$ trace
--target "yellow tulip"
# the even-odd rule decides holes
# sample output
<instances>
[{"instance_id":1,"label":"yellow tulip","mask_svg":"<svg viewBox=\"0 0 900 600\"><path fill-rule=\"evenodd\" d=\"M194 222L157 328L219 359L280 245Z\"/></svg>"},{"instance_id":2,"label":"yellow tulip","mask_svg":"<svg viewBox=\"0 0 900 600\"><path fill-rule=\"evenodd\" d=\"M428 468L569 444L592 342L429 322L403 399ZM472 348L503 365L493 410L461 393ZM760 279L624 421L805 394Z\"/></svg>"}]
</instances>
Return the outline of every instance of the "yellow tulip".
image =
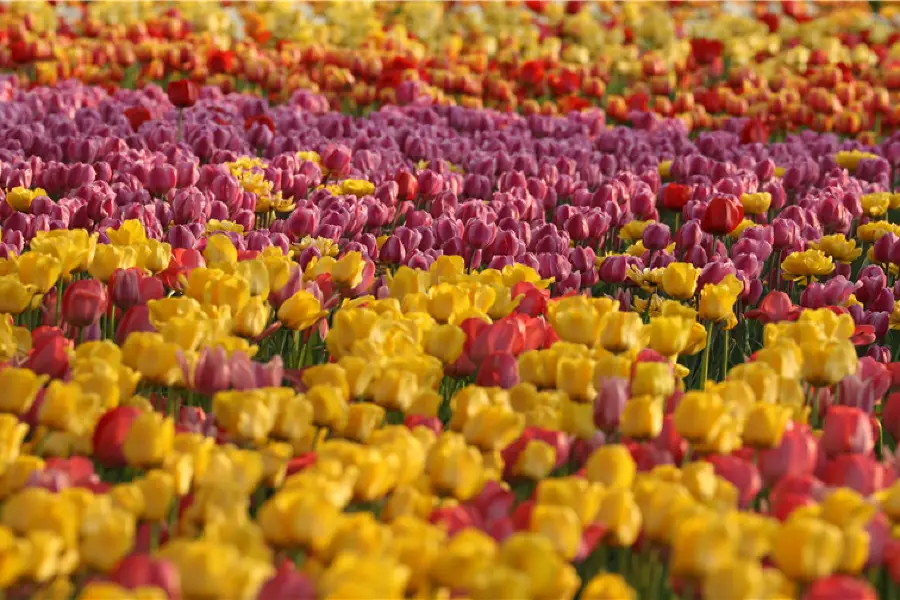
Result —
<instances>
[{"instance_id":1,"label":"yellow tulip","mask_svg":"<svg viewBox=\"0 0 900 600\"><path fill-rule=\"evenodd\" d=\"M664 270L661 281L663 291L668 295L674 298L685 300L694 296L701 271L700 269L689 263L674 262L669 264Z\"/></svg>"},{"instance_id":2,"label":"yellow tulip","mask_svg":"<svg viewBox=\"0 0 900 600\"><path fill-rule=\"evenodd\" d=\"M61 263L54 256L35 252L26 252L18 259L17 268L18 275L22 283L33 286L37 292L44 294L55 286L61 274Z\"/></svg>"},{"instance_id":3,"label":"yellow tulip","mask_svg":"<svg viewBox=\"0 0 900 600\"><path fill-rule=\"evenodd\" d=\"M37 290L33 285L28 285L22 282L18 275L2 275L0 278L0 313L6 313L14 315L20 314L30 306L33 297Z\"/></svg>"},{"instance_id":4,"label":"yellow tulip","mask_svg":"<svg viewBox=\"0 0 900 600\"><path fill-rule=\"evenodd\" d=\"M777 566L789 577L795 580L809 582L832 574L838 566L843 552L842 533L838 527L811 517L792 516L780 527L773 540L773 558Z\"/></svg>"},{"instance_id":5,"label":"yellow tulip","mask_svg":"<svg viewBox=\"0 0 900 600\"><path fill-rule=\"evenodd\" d=\"M152 412L141 414L133 421L123 444L123 454L130 465L144 467L161 465L171 451L173 445L175 429L173 420L158 413Z\"/></svg>"},{"instance_id":6,"label":"yellow tulip","mask_svg":"<svg viewBox=\"0 0 900 600\"><path fill-rule=\"evenodd\" d=\"M607 488L614 489L631 489L636 473L636 465L628 449L622 445L606 445L599 448L592 453L585 464L585 473L589 481L601 484Z\"/></svg>"},{"instance_id":7,"label":"yellow tulip","mask_svg":"<svg viewBox=\"0 0 900 600\"><path fill-rule=\"evenodd\" d=\"M327 314L322 308L318 299L312 294L304 290L300 290L285 301L278 311L278 318L287 328L297 331L303 331L311 327Z\"/></svg>"}]
</instances>

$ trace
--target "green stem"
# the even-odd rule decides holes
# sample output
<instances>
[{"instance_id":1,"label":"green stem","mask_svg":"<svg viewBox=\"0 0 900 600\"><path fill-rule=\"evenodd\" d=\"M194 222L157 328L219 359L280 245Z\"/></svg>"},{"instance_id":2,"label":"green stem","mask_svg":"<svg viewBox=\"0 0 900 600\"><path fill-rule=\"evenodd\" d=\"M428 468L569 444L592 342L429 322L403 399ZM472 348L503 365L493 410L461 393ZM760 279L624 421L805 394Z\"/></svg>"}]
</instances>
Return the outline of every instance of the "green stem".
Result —
<instances>
[{"instance_id":1,"label":"green stem","mask_svg":"<svg viewBox=\"0 0 900 600\"><path fill-rule=\"evenodd\" d=\"M705 389L709 371L709 359L710 351L713 339L714 325L713 323L707 323L706 328L707 328L706 345L703 352L701 376L701 389Z\"/></svg>"},{"instance_id":2,"label":"green stem","mask_svg":"<svg viewBox=\"0 0 900 600\"><path fill-rule=\"evenodd\" d=\"M723 330L724 337L723 344L723 362L721 374L720 380L724 380L727 375L729 364L729 348L730 332L727 330Z\"/></svg>"}]
</instances>

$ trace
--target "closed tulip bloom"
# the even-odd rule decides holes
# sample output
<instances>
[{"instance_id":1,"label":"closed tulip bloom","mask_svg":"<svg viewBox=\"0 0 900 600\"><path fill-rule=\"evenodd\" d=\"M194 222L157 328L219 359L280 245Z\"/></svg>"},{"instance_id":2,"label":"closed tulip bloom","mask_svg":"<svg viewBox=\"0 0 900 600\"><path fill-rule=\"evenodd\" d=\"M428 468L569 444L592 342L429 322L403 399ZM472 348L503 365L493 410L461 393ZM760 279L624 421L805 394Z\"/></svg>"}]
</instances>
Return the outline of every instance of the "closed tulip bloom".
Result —
<instances>
[{"instance_id":1,"label":"closed tulip bloom","mask_svg":"<svg viewBox=\"0 0 900 600\"><path fill-rule=\"evenodd\" d=\"M631 489L636 473L636 465L627 447L620 445L606 445L595 450L588 459L585 465L585 474L589 481L602 484L607 488L616 489Z\"/></svg>"},{"instance_id":2,"label":"closed tulip bloom","mask_svg":"<svg viewBox=\"0 0 900 600\"><path fill-rule=\"evenodd\" d=\"M122 452L129 465L135 466L148 467L161 465L163 461L171 451L175 433L173 420L155 412L149 412L140 414L131 424L122 446Z\"/></svg>"},{"instance_id":3,"label":"closed tulip bloom","mask_svg":"<svg viewBox=\"0 0 900 600\"><path fill-rule=\"evenodd\" d=\"M745 445L760 448L776 448L780 443L792 415L790 408L774 404L758 403L751 408L745 420L742 438Z\"/></svg>"},{"instance_id":4,"label":"closed tulip bloom","mask_svg":"<svg viewBox=\"0 0 900 600\"><path fill-rule=\"evenodd\" d=\"M874 449L875 442L871 425L867 414L859 408L848 406L835 405L829 408L826 416L820 443L822 448L830 458L845 453L852 453L867 454Z\"/></svg>"},{"instance_id":5,"label":"closed tulip bloom","mask_svg":"<svg viewBox=\"0 0 900 600\"><path fill-rule=\"evenodd\" d=\"M113 570L109 575L110 581L114 582L129 590L151 587L161 589L170 600L181 596L181 579L179 573L170 562L154 558L148 554L135 553L125 557Z\"/></svg>"},{"instance_id":6,"label":"closed tulip bloom","mask_svg":"<svg viewBox=\"0 0 900 600\"><path fill-rule=\"evenodd\" d=\"M196 84L192 81L185 79L169 82L167 89L167 94L170 102L178 108L188 108L193 106L198 101L199 90Z\"/></svg>"},{"instance_id":7,"label":"closed tulip bloom","mask_svg":"<svg viewBox=\"0 0 900 600\"><path fill-rule=\"evenodd\" d=\"M714 196L707 205L701 223L701 227L704 232L714 235L728 235L740 225L744 218L744 207L738 202L727 196Z\"/></svg>"},{"instance_id":8,"label":"closed tulip bloom","mask_svg":"<svg viewBox=\"0 0 900 600\"><path fill-rule=\"evenodd\" d=\"M637 594L635 591L621 575L610 573L602 573L595 576L585 584L580 597L584 600L637 600Z\"/></svg>"},{"instance_id":9,"label":"closed tulip bloom","mask_svg":"<svg viewBox=\"0 0 900 600\"><path fill-rule=\"evenodd\" d=\"M86 279L72 282L63 294L61 312L63 319L68 323L76 327L87 327L97 322L107 309L108 301L106 287L99 281L92 279Z\"/></svg>"},{"instance_id":10,"label":"closed tulip bloom","mask_svg":"<svg viewBox=\"0 0 900 600\"><path fill-rule=\"evenodd\" d=\"M722 424L727 410L720 395L706 392L692 391L685 394L681 399L674 413L674 424L677 431L681 436L693 443L702 443L710 441L717 435Z\"/></svg>"},{"instance_id":11,"label":"closed tulip bloom","mask_svg":"<svg viewBox=\"0 0 900 600\"><path fill-rule=\"evenodd\" d=\"M633 312L611 312L604 316L600 325L600 336L599 343L605 349L615 353L625 352L639 344L641 331L644 326L640 315Z\"/></svg>"},{"instance_id":12,"label":"closed tulip bloom","mask_svg":"<svg viewBox=\"0 0 900 600\"><path fill-rule=\"evenodd\" d=\"M674 541L670 563L673 574L690 577L705 577L725 567L735 559L739 532L731 521L708 514L694 515L675 525Z\"/></svg>"},{"instance_id":13,"label":"closed tulip bloom","mask_svg":"<svg viewBox=\"0 0 900 600\"><path fill-rule=\"evenodd\" d=\"M693 196L693 191L692 186L675 183L669 183L663 189L661 193L662 203L663 207L669 210L680 212Z\"/></svg>"},{"instance_id":14,"label":"closed tulip bloom","mask_svg":"<svg viewBox=\"0 0 900 600\"><path fill-rule=\"evenodd\" d=\"M37 290L34 286L24 284L17 275L0 275L0 313L5 313L14 315L18 315L28 308Z\"/></svg>"},{"instance_id":15,"label":"closed tulip bloom","mask_svg":"<svg viewBox=\"0 0 900 600\"><path fill-rule=\"evenodd\" d=\"M110 468L119 468L128 464L123 451L124 443L133 422L142 413L138 408L125 406L121 406L108 411L101 416L94 430L92 440L92 455L103 465Z\"/></svg>"},{"instance_id":16,"label":"closed tulip bloom","mask_svg":"<svg viewBox=\"0 0 900 600\"><path fill-rule=\"evenodd\" d=\"M809 383L817 387L828 387L838 382L846 376L854 374L858 366L858 360L853 343L849 340L830 340L824 343L810 341L801 344L801 350L803 354L802 378Z\"/></svg>"},{"instance_id":17,"label":"closed tulip bloom","mask_svg":"<svg viewBox=\"0 0 900 600\"><path fill-rule=\"evenodd\" d=\"M765 214L770 208L772 201L772 196L767 192L758 192L756 193L744 193L741 197L741 203L746 214L757 215Z\"/></svg>"},{"instance_id":18,"label":"closed tulip bloom","mask_svg":"<svg viewBox=\"0 0 900 600\"><path fill-rule=\"evenodd\" d=\"M709 284L703 287L700 294L699 315L701 319L716 322L729 321L734 315L734 306L743 288L743 284L732 275L728 275L720 284Z\"/></svg>"},{"instance_id":19,"label":"closed tulip bloom","mask_svg":"<svg viewBox=\"0 0 900 600\"><path fill-rule=\"evenodd\" d=\"M748 560L740 560L731 563L706 575L703 580L704 599L712 600L726 597L735 600L754 600L763 596L766 584L763 568L756 561Z\"/></svg>"},{"instance_id":20,"label":"closed tulip bloom","mask_svg":"<svg viewBox=\"0 0 900 600\"><path fill-rule=\"evenodd\" d=\"M0 386L6 391L0 400L0 410L5 413L11 413L17 415L23 415L28 412L42 387L46 382L48 377L27 368L6 367L0 373Z\"/></svg>"},{"instance_id":21,"label":"closed tulip bloom","mask_svg":"<svg viewBox=\"0 0 900 600\"><path fill-rule=\"evenodd\" d=\"M663 428L664 420L664 403L662 398L648 395L634 397L626 402L620 419L620 430L623 435L634 439L654 440L659 435Z\"/></svg>"},{"instance_id":22,"label":"closed tulip bloom","mask_svg":"<svg viewBox=\"0 0 900 600\"><path fill-rule=\"evenodd\" d=\"M300 290L285 301L278 310L278 318L287 328L298 331L302 331L311 327L327 314L316 297L308 291Z\"/></svg>"},{"instance_id":23,"label":"closed tulip bloom","mask_svg":"<svg viewBox=\"0 0 900 600\"><path fill-rule=\"evenodd\" d=\"M19 278L24 284L33 286L40 293L45 294L55 286L61 274L61 262L53 256L36 252L27 252L18 259L17 265Z\"/></svg>"},{"instance_id":24,"label":"closed tulip bloom","mask_svg":"<svg viewBox=\"0 0 900 600\"><path fill-rule=\"evenodd\" d=\"M630 489L615 488L611 490L604 496L596 519L607 527L607 539L611 545L621 547L628 547L634 544L641 530L642 516L634 495Z\"/></svg>"},{"instance_id":25,"label":"closed tulip bloom","mask_svg":"<svg viewBox=\"0 0 900 600\"><path fill-rule=\"evenodd\" d=\"M631 386L631 392L632 396L648 395L662 397L669 397L675 390L675 380L671 366L668 362L648 361L642 361L634 364L632 369Z\"/></svg>"},{"instance_id":26,"label":"closed tulip bloom","mask_svg":"<svg viewBox=\"0 0 900 600\"><path fill-rule=\"evenodd\" d=\"M557 458L555 447L541 440L533 439L528 441L525 447L519 455L512 470L513 475L535 481L541 481L548 476L556 466Z\"/></svg>"},{"instance_id":27,"label":"closed tulip bloom","mask_svg":"<svg viewBox=\"0 0 900 600\"><path fill-rule=\"evenodd\" d=\"M698 281L702 270L688 263L675 262L668 265L664 270L661 281L663 291L668 295L680 299L689 299L695 295Z\"/></svg>"},{"instance_id":28,"label":"closed tulip bloom","mask_svg":"<svg viewBox=\"0 0 900 600\"><path fill-rule=\"evenodd\" d=\"M645 328L649 338L647 344L649 348L667 357L674 357L686 350L691 340L692 327L697 323L692 319L688 319L680 316L658 316L650 318L650 322Z\"/></svg>"},{"instance_id":29,"label":"closed tulip bloom","mask_svg":"<svg viewBox=\"0 0 900 600\"><path fill-rule=\"evenodd\" d=\"M788 577L800 581L810 582L832 574L838 565L843 551L842 538L840 529L826 522L810 517L795 517L787 520L776 533L773 542L773 558L776 564Z\"/></svg>"}]
</instances>

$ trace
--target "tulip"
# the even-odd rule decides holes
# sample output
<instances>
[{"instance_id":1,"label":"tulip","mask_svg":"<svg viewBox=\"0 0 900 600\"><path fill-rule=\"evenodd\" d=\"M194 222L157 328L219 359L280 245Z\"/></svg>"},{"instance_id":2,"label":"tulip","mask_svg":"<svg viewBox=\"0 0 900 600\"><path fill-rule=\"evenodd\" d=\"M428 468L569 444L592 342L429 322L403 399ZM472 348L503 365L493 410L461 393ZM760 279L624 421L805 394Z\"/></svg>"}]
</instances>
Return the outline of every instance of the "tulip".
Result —
<instances>
[{"instance_id":1,"label":"tulip","mask_svg":"<svg viewBox=\"0 0 900 600\"><path fill-rule=\"evenodd\" d=\"M701 227L704 232L714 235L726 235L734 231L743 220L744 216L744 209L742 205L731 198L726 196L714 196L707 206L705 211L701 220Z\"/></svg>"},{"instance_id":2,"label":"tulip","mask_svg":"<svg viewBox=\"0 0 900 600\"><path fill-rule=\"evenodd\" d=\"M93 279L74 281L66 289L62 297L61 313L64 320L75 327L86 328L97 322L107 309L108 299L106 288L100 281Z\"/></svg>"},{"instance_id":3,"label":"tulip","mask_svg":"<svg viewBox=\"0 0 900 600\"><path fill-rule=\"evenodd\" d=\"M179 573L170 562L153 558L146 554L132 554L125 557L113 570L109 575L109 580L129 590L146 587L153 587L162 590L170 600L176 600L181 597L181 586Z\"/></svg>"},{"instance_id":4,"label":"tulip","mask_svg":"<svg viewBox=\"0 0 900 600\"><path fill-rule=\"evenodd\" d=\"M874 449L875 442L867 414L858 408L847 406L832 406L826 415L821 442L822 448L829 457L833 457L843 453L856 453L867 454Z\"/></svg>"},{"instance_id":5,"label":"tulip","mask_svg":"<svg viewBox=\"0 0 900 600\"><path fill-rule=\"evenodd\" d=\"M198 88L194 82L184 79L172 81L168 84L167 91L168 98L171 103L180 109L189 108L196 104L199 92Z\"/></svg>"},{"instance_id":6,"label":"tulip","mask_svg":"<svg viewBox=\"0 0 900 600\"><path fill-rule=\"evenodd\" d=\"M121 406L108 411L101 416L94 430L92 441L92 454L103 465L110 468L117 468L124 467L127 463L123 450L125 441L132 424L142 412L138 408Z\"/></svg>"}]
</instances>

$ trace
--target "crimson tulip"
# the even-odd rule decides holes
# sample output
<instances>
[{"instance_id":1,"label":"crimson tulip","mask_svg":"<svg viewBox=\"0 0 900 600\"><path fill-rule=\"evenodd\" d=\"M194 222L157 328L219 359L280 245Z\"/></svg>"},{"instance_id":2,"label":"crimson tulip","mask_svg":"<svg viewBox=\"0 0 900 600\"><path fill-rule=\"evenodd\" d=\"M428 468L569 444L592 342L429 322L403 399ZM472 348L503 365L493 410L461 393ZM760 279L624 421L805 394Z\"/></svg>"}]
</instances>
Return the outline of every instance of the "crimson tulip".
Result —
<instances>
[{"instance_id":1,"label":"crimson tulip","mask_svg":"<svg viewBox=\"0 0 900 600\"><path fill-rule=\"evenodd\" d=\"M150 321L149 312L149 308L145 305L137 305L126 311L116 326L115 341L118 345L122 345L130 334L134 332L152 332L157 331Z\"/></svg>"},{"instance_id":2,"label":"crimson tulip","mask_svg":"<svg viewBox=\"0 0 900 600\"><path fill-rule=\"evenodd\" d=\"M766 143L769 141L770 133L769 129L761 119L755 117L748 120L744 125L740 133L741 144L760 143Z\"/></svg>"},{"instance_id":3,"label":"crimson tulip","mask_svg":"<svg viewBox=\"0 0 900 600\"><path fill-rule=\"evenodd\" d=\"M811 475L815 469L817 458L817 441L813 436L808 426L791 424L785 431L781 442L777 448L764 450L760 453L758 463L763 479L768 485L772 485L783 477L791 475L796 476Z\"/></svg>"},{"instance_id":4,"label":"crimson tulip","mask_svg":"<svg viewBox=\"0 0 900 600\"><path fill-rule=\"evenodd\" d=\"M264 583L257 593L256 600L314 600L317 596L314 584L307 575L298 571L293 563L286 559L281 564L273 576Z\"/></svg>"},{"instance_id":5,"label":"crimson tulip","mask_svg":"<svg viewBox=\"0 0 900 600\"><path fill-rule=\"evenodd\" d=\"M731 197L718 195L713 197L708 204L701 220L701 229L705 232L714 235L726 235L734 231L743 220L744 216L744 209L741 203Z\"/></svg>"},{"instance_id":6,"label":"crimson tulip","mask_svg":"<svg viewBox=\"0 0 900 600\"><path fill-rule=\"evenodd\" d=\"M691 54L698 65L710 65L714 63L717 58L721 57L723 49L723 43L719 40L703 38L690 39Z\"/></svg>"},{"instance_id":7,"label":"crimson tulip","mask_svg":"<svg viewBox=\"0 0 900 600\"><path fill-rule=\"evenodd\" d=\"M713 466L717 475L731 482L739 492L739 503L742 508L748 508L761 489L762 483L759 471L753 462L734 455L714 455L707 459Z\"/></svg>"},{"instance_id":8,"label":"crimson tulip","mask_svg":"<svg viewBox=\"0 0 900 600\"><path fill-rule=\"evenodd\" d=\"M693 196L693 191L692 186L675 183L669 183L663 188L661 196L662 206L666 209L680 212Z\"/></svg>"},{"instance_id":9,"label":"crimson tulip","mask_svg":"<svg viewBox=\"0 0 900 600\"><path fill-rule=\"evenodd\" d=\"M64 320L71 325L75 327L85 328L97 322L107 309L108 303L108 297L106 288L103 283L95 279L85 279L71 283L65 291L62 298L61 313Z\"/></svg>"},{"instance_id":10,"label":"crimson tulip","mask_svg":"<svg viewBox=\"0 0 900 600\"><path fill-rule=\"evenodd\" d=\"M836 574L819 579L815 581L807 587L802 596L802 600L875 600L879 597L874 589L866 580L849 575Z\"/></svg>"},{"instance_id":11,"label":"crimson tulip","mask_svg":"<svg viewBox=\"0 0 900 600\"><path fill-rule=\"evenodd\" d=\"M40 327L39 329L49 329L54 332L48 335L32 336L32 348L26 361L25 366L38 374L45 375L55 379L60 379L65 377L69 370L70 359L69 354L72 344L71 340L66 339L61 331L56 328Z\"/></svg>"},{"instance_id":12,"label":"crimson tulip","mask_svg":"<svg viewBox=\"0 0 900 600\"><path fill-rule=\"evenodd\" d=\"M151 115L148 109L142 106L129 107L123 112L128 121L133 131L137 131L143 123L144 123L152 119Z\"/></svg>"},{"instance_id":13,"label":"crimson tulip","mask_svg":"<svg viewBox=\"0 0 900 600\"><path fill-rule=\"evenodd\" d=\"M844 453L867 454L874 449L875 442L872 428L868 414L859 408L845 405L835 405L829 409L825 419L820 443L827 456L831 458Z\"/></svg>"},{"instance_id":14,"label":"crimson tulip","mask_svg":"<svg viewBox=\"0 0 900 600\"><path fill-rule=\"evenodd\" d=\"M892 484L897 475L892 469L877 461L874 457L860 454L842 454L828 461L823 478L826 484L837 487L848 487L855 490L861 494L868 496Z\"/></svg>"},{"instance_id":15,"label":"crimson tulip","mask_svg":"<svg viewBox=\"0 0 900 600\"><path fill-rule=\"evenodd\" d=\"M199 94L198 86L192 80L182 79L168 83L167 92L169 100L172 104L179 108L188 108L196 104Z\"/></svg>"},{"instance_id":16,"label":"crimson tulip","mask_svg":"<svg viewBox=\"0 0 900 600\"><path fill-rule=\"evenodd\" d=\"M803 309L793 304L789 295L779 290L773 290L766 295L760 303L758 308L750 310L745 313L746 318L751 319L756 319L764 325L771 323L777 323L783 321L794 321Z\"/></svg>"},{"instance_id":17,"label":"crimson tulip","mask_svg":"<svg viewBox=\"0 0 900 600\"><path fill-rule=\"evenodd\" d=\"M170 562L142 553L135 553L127 556L117 565L109 575L109 580L129 590L144 587L154 587L162 590L170 600L175 600L181 597L181 580L179 572Z\"/></svg>"},{"instance_id":18,"label":"crimson tulip","mask_svg":"<svg viewBox=\"0 0 900 600\"><path fill-rule=\"evenodd\" d=\"M92 441L93 455L99 463L109 468L117 468L126 466L127 462L123 452L123 447L130 428L133 422L142 413L137 407L125 406L119 406L108 411L102 415L98 421L93 434Z\"/></svg>"},{"instance_id":19,"label":"crimson tulip","mask_svg":"<svg viewBox=\"0 0 900 600\"><path fill-rule=\"evenodd\" d=\"M476 377L476 385L487 387L500 387L504 389L508 389L519 383L519 372L518 361L514 355L506 352L497 352L489 355L484 359L479 368Z\"/></svg>"}]
</instances>

